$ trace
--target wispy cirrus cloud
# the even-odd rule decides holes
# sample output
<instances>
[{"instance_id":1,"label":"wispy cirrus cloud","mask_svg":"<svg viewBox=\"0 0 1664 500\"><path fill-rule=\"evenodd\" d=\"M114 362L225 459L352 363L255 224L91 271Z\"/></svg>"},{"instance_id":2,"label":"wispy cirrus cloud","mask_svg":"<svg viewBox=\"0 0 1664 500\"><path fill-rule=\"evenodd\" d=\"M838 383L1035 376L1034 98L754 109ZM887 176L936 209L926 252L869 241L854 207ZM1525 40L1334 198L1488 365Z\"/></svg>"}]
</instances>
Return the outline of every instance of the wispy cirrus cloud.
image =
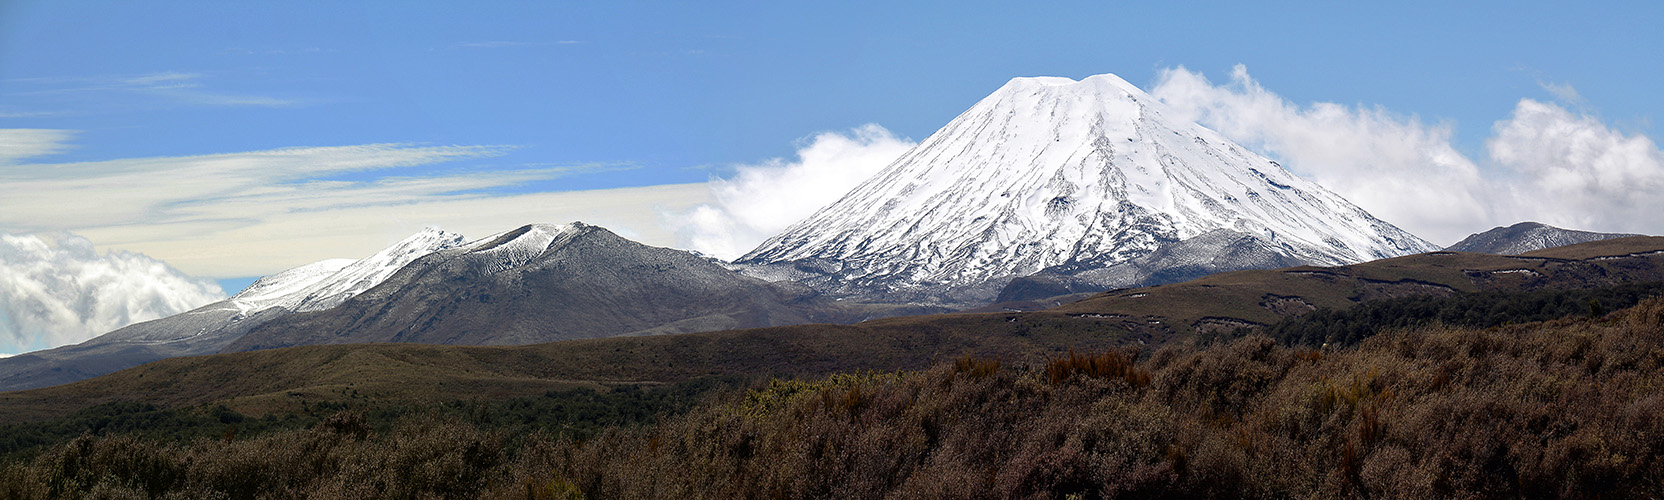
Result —
<instances>
[{"instance_id":1,"label":"wispy cirrus cloud","mask_svg":"<svg viewBox=\"0 0 1664 500\"><path fill-rule=\"evenodd\" d=\"M504 148L469 146L418 146L382 144L344 147L299 148L212 155L126 159L92 162L14 165L0 171L0 186L6 194L0 201L0 227L15 231L34 232L133 224L167 224L225 217L223 209L246 203L259 204L272 211L317 210L352 203L384 203L393 195L442 195L446 192L524 180L536 172L517 172L456 178L436 177L422 181L393 179L354 182L325 180L326 176L427 165L465 158L479 158L501 154Z\"/></svg>"},{"instance_id":2,"label":"wispy cirrus cloud","mask_svg":"<svg viewBox=\"0 0 1664 500\"><path fill-rule=\"evenodd\" d=\"M1577 90L1571 84L1539 81L1539 86L1552 94L1558 99L1563 102L1575 106L1584 106L1586 102Z\"/></svg>"},{"instance_id":3,"label":"wispy cirrus cloud","mask_svg":"<svg viewBox=\"0 0 1664 500\"><path fill-rule=\"evenodd\" d=\"M335 49L314 46L302 48L276 48L258 49L243 47L231 47L220 51L226 54L251 55L277 55L281 56L298 55L307 55L339 52Z\"/></svg>"},{"instance_id":4,"label":"wispy cirrus cloud","mask_svg":"<svg viewBox=\"0 0 1664 500\"><path fill-rule=\"evenodd\" d=\"M129 97L136 96L146 97L177 105L220 106L227 107L288 107L306 104L307 100L250 93L233 92L212 88L207 83L213 79L208 74L166 71L153 73L132 75L112 75L85 77L52 77L18 78L7 80L11 87L22 88L6 93L11 96L71 100L88 96L116 95Z\"/></svg>"},{"instance_id":5,"label":"wispy cirrus cloud","mask_svg":"<svg viewBox=\"0 0 1664 500\"><path fill-rule=\"evenodd\" d=\"M60 114L59 112L41 111L16 111L0 110L0 119L11 118L9 119L22 118L36 118L53 116Z\"/></svg>"},{"instance_id":6,"label":"wispy cirrus cloud","mask_svg":"<svg viewBox=\"0 0 1664 500\"><path fill-rule=\"evenodd\" d=\"M488 40L490 41L478 41L462 42L455 45L456 48L479 49L515 48L534 47L541 47L585 44L583 40L530 41Z\"/></svg>"},{"instance_id":7,"label":"wispy cirrus cloud","mask_svg":"<svg viewBox=\"0 0 1664 500\"><path fill-rule=\"evenodd\" d=\"M440 164L496 159L514 148L497 146L431 146L400 144L375 144L354 146L295 148L222 154L62 163L15 162L0 166L0 230L18 233L73 231L107 247L139 251L164 260L192 274L223 277L260 275L327 258L364 256L429 224L477 237L526 223L586 220L656 244L670 244L670 234L660 227L658 210L696 204L709 199L702 184L577 192L519 192L508 188L592 171L620 168L612 165L444 167Z\"/></svg>"},{"instance_id":8,"label":"wispy cirrus cloud","mask_svg":"<svg viewBox=\"0 0 1664 500\"><path fill-rule=\"evenodd\" d=\"M74 137L75 131L51 129L0 129L0 167L12 164L20 160L59 153L69 148L69 141Z\"/></svg>"}]
</instances>

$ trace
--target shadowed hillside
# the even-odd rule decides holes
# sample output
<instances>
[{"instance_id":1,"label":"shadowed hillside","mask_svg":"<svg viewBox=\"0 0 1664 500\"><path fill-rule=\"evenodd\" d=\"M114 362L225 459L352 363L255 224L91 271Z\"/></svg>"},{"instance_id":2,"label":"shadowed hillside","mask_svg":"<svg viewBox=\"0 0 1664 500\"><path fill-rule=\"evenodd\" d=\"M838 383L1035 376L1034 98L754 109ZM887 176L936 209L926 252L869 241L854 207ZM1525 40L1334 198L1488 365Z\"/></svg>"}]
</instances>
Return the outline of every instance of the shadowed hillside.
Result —
<instances>
[{"instance_id":1,"label":"shadowed hillside","mask_svg":"<svg viewBox=\"0 0 1664 500\"><path fill-rule=\"evenodd\" d=\"M1100 348L1121 344L1124 332L1108 324L1056 314L961 314L876 320L852 326L808 325L694 334L581 340L525 346L451 346L416 344L366 344L304 346L272 350L167 359L93 379L53 387L0 394L0 419L43 419L95 404L134 399L169 407L215 402L247 414L288 411L325 401L353 404L511 397L543 393L547 390L643 383L656 384L721 373L804 376L851 370L923 369L935 361L972 353L1014 360L1038 360L1070 345Z\"/></svg>"}]
</instances>

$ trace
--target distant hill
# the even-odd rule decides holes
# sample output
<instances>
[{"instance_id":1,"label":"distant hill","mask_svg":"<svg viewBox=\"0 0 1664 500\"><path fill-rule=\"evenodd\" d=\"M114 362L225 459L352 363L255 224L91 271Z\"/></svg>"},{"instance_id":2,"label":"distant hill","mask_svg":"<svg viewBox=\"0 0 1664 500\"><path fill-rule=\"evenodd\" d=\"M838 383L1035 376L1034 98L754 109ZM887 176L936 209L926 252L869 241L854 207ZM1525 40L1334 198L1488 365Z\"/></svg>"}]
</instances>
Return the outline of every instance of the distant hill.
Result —
<instances>
[{"instance_id":1,"label":"distant hill","mask_svg":"<svg viewBox=\"0 0 1664 500\"><path fill-rule=\"evenodd\" d=\"M1480 233L1474 234L1447 248L1448 251L1485 253L1504 255L1516 255L1543 249L1601 240L1638 236L1634 234L1600 233L1565 229L1529 221L1505 227L1499 227Z\"/></svg>"},{"instance_id":2,"label":"distant hill","mask_svg":"<svg viewBox=\"0 0 1664 500\"><path fill-rule=\"evenodd\" d=\"M1183 283L1113 291L1051 309L1028 312L1000 311L886 318L852 325L803 325L676 335L602 338L510 347L407 344L325 345L169 359L85 381L36 390L0 393L0 420L43 418L110 401L135 400L173 406L219 402L247 414L292 410L306 404L364 404L394 401L429 401L535 395L551 389L625 383L666 383L712 374L809 375L862 370L912 370L968 354L999 358L1014 365L1038 363L1069 348L1096 349L1119 345L1157 345L1196 334L1271 323L1320 308L1347 309L1366 300L1414 295L1443 295L1466 291L1594 288L1624 283L1664 281L1664 237L1631 237L1592 242L1510 256L1440 251L1340 267L1299 267L1222 273Z\"/></svg>"}]
</instances>

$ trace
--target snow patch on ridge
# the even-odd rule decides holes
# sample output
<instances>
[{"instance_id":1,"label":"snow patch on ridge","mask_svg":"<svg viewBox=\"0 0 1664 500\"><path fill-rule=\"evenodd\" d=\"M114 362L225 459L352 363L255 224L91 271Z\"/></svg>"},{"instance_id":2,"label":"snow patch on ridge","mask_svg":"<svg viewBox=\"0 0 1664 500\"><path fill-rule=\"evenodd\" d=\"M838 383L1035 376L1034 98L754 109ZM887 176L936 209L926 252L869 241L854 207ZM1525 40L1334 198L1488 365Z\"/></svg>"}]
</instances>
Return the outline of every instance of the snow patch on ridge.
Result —
<instances>
[{"instance_id":1,"label":"snow patch on ridge","mask_svg":"<svg viewBox=\"0 0 1664 500\"><path fill-rule=\"evenodd\" d=\"M280 300L284 297L298 294L313 285L328 278L356 261L352 259L328 259L283 271L273 275L262 277L232 297L233 300L253 304L257 304Z\"/></svg>"},{"instance_id":2,"label":"snow patch on ridge","mask_svg":"<svg viewBox=\"0 0 1664 500\"><path fill-rule=\"evenodd\" d=\"M299 312L329 309L384 281L399 269L418 258L434 252L460 246L464 241L463 236L433 228L425 229L371 256L359 260L333 259L313 263L260 279L230 299L231 304L245 314L277 307Z\"/></svg>"},{"instance_id":3,"label":"snow patch on ridge","mask_svg":"<svg viewBox=\"0 0 1664 500\"><path fill-rule=\"evenodd\" d=\"M578 222L559 225L547 224L532 224L484 238L460 247L458 251L466 256L471 263L484 274L492 274L524 265L536 259L558 243L578 234L588 226Z\"/></svg>"}]
</instances>

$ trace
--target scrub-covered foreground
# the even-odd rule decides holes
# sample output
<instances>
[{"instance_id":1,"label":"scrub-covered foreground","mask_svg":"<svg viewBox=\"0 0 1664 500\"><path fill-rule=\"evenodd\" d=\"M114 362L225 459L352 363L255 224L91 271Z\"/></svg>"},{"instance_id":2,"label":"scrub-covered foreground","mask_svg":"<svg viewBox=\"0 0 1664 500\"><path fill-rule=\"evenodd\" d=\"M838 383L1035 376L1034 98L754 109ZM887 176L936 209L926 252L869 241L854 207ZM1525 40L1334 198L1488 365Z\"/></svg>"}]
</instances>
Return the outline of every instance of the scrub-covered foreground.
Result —
<instances>
[{"instance_id":1,"label":"scrub-covered foreground","mask_svg":"<svg viewBox=\"0 0 1664 500\"><path fill-rule=\"evenodd\" d=\"M1603 316L1480 329L1428 326L1383 333L1345 350L1285 346L1259 335L1207 347L1169 346L1135 359L1126 352L1080 353L1032 367L1005 366L993 360L968 358L920 372L838 375L805 381L779 381L648 425L612 428L583 440L541 432L526 436L464 417L412 416L381 432L350 411L308 429L178 443L119 436L83 437L0 471L0 497L357 498L1010 498L1365 498L1643 498L1664 496L1664 396L1664 299Z\"/></svg>"}]
</instances>

